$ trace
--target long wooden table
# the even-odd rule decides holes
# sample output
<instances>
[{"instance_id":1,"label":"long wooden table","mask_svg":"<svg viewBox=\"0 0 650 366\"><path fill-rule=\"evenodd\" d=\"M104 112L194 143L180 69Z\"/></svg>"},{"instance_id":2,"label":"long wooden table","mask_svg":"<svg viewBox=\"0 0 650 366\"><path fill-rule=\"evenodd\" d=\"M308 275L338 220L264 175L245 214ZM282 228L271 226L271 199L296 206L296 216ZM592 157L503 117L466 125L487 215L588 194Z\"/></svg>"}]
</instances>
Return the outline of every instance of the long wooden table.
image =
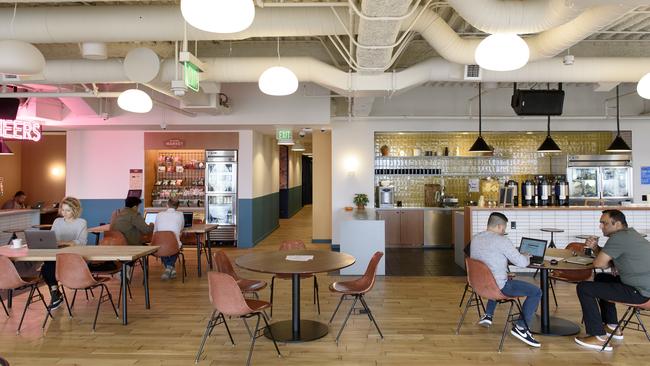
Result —
<instances>
[{"instance_id":1,"label":"long wooden table","mask_svg":"<svg viewBox=\"0 0 650 366\"><path fill-rule=\"evenodd\" d=\"M182 232L196 235L197 249L197 268L199 278L202 275L201 260L202 247L203 243L207 243L208 261L209 268L212 269L212 260L211 247L208 242L207 237L208 233L218 228L218 224L194 224L190 227L184 228ZM104 232L110 230L110 224L106 224L104 225L88 228L86 232L96 234L96 245L99 241L99 235ZM203 235L203 241L201 240Z\"/></svg>"},{"instance_id":2,"label":"long wooden table","mask_svg":"<svg viewBox=\"0 0 650 366\"><path fill-rule=\"evenodd\" d=\"M128 324L127 309L128 300L127 288L127 266L135 260L142 258L145 296L145 305L146 309L150 309L150 305L148 275L148 256L158 250L159 246L75 246L58 249L29 249L25 247L20 249L14 249L9 246L0 246L0 254L8 257L15 262L52 261L56 261L56 254L61 253L72 253L81 255L85 259L89 261L117 261L121 262L121 270L122 292L121 298L122 304L122 321L123 325Z\"/></svg>"}]
</instances>

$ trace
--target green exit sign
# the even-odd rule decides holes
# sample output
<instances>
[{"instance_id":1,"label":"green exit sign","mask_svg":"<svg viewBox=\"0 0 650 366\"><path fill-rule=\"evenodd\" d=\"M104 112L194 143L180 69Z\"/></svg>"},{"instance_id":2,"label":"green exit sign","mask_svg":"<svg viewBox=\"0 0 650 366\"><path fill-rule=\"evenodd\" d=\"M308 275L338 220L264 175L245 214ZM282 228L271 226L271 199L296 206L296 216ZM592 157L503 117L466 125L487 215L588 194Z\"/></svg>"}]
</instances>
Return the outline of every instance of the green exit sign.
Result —
<instances>
[{"instance_id":1,"label":"green exit sign","mask_svg":"<svg viewBox=\"0 0 650 366\"><path fill-rule=\"evenodd\" d=\"M200 72L199 68L190 62L184 62L184 77L185 85L193 91L198 92L199 90L199 72Z\"/></svg>"},{"instance_id":2,"label":"green exit sign","mask_svg":"<svg viewBox=\"0 0 650 366\"><path fill-rule=\"evenodd\" d=\"M292 140L292 130L288 129L290 130L277 130L277 140Z\"/></svg>"}]
</instances>

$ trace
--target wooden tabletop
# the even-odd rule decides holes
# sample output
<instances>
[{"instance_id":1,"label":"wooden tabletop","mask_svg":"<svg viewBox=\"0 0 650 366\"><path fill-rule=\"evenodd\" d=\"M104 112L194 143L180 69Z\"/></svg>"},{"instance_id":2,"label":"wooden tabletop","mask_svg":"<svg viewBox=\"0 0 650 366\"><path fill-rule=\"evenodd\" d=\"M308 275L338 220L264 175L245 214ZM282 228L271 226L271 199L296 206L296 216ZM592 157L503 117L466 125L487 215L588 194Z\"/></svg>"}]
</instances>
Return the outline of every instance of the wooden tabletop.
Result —
<instances>
[{"instance_id":1,"label":"wooden tabletop","mask_svg":"<svg viewBox=\"0 0 650 366\"><path fill-rule=\"evenodd\" d=\"M88 228L87 231L89 233L94 233L96 234L105 232L110 230L110 224L106 224L104 225Z\"/></svg>"},{"instance_id":2,"label":"wooden tabletop","mask_svg":"<svg viewBox=\"0 0 650 366\"><path fill-rule=\"evenodd\" d=\"M9 233L24 232L26 230L25 228L21 229L16 228L14 229L4 229L3 232L5 233Z\"/></svg>"},{"instance_id":3,"label":"wooden tabletop","mask_svg":"<svg viewBox=\"0 0 650 366\"><path fill-rule=\"evenodd\" d=\"M577 270L592 269L594 268L593 264L585 265L569 263L564 261L559 261L557 265L551 265L550 262L545 260L542 266L528 266L531 268L540 268L540 267L553 270ZM574 256L572 251L567 249L547 248L544 256L560 257L565 259ZM587 257L582 253L576 253L576 256Z\"/></svg>"},{"instance_id":4,"label":"wooden tabletop","mask_svg":"<svg viewBox=\"0 0 650 366\"><path fill-rule=\"evenodd\" d=\"M182 231L185 233L206 233L213 230L217 229L218 225L216 224L194 224L190 227L184 228Z\"/></svg>"},{"instance_id":5,"label":"wooden tabletop","mask_svg":"<svg viewBox=\"0 0 650 366\"><path fill-rule=\"evenodd\" d=\"M347 267L355 263L355 258L348 254L329 251L313 250L300 250L296 251L279 251L254 253L242 256L236 259L235 263L242 268L258 272L278 274L303 274L310 273L327 272ZM308 261L291 261L285 258L289 255L313 255L313 259Z\"/></svg>"},{"instance_id":6,"label":"wooden tabletop","mask_svg":"<svg viewBox=\"0 0 650 366\"><path fill-rule=\"evenodd\" d=\"M33 228L40 229L51 229L53 225L51 224L40 224L36 225L32 225L31 227Z\"/></svg>"},{"instance_id":7,"label":"wooden tabletop","mask_svg":"<svg viewBox=\"0 0 650 366\"><path fill-rule=\"evenodd\" d=\"M550 232L557 233L564 232L564 230L563 229L551 228L542 228L539 230L546 232Z\"/></svg>"},{"instance_id":8,"label":"wooden tabletop","mask_svg":"<svg viewBox=\"0 0 650 366\"><path fill-rule=\"evenodd\" d=\"M8 246L0 246L0 254L9 257L15 261L55 261L57 253L72 253L79 254L89 261L132 261L136 259L153 253L158 250L159 246L76 246L59 249L30 249L26 248L18 249L14 249Z\"/></svg>"}]
</instances>

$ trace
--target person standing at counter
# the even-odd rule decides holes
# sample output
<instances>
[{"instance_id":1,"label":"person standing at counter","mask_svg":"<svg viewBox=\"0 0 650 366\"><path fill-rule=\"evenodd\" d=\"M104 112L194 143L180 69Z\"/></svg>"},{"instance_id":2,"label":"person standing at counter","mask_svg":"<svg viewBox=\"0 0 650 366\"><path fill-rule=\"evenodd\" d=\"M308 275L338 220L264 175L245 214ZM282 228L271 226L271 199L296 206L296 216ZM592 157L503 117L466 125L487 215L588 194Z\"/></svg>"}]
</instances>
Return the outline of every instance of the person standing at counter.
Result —
<instances>
[{"instance_id":1,"label":"person standing at counter","mask_svg":"<svg viewBox=\"0 0 650 366\"><path fill-rule=\"evenodd\" d=\"M125 207L116 211L112 216L110 225L110 229L121 232L126 238L128 245L143 245L143 235L150 234L153 232L153 224L147 225L144 219L138 209L142 201L137 197L127 197L125 200Z\"/></svg>"},{"instance_id":2,"label":"person standing at counter","mask_svg":"<svg viewBox=\"0 0 650 366\"><path fill-rule=\"evenodd\" d=\"M22 209L26 208L25 201L26 203L26 196L25 192L21 191L17 191L12 199L8 201L3 204L2 209Z\"/></svg>"},{"instance_id":3,"label":"person standing at counter","mask_svg":"<svg viewBox=\"0 0 650 366\"><path fill-rule=\"evenodd\" d=\"M620 210L603 210L600 219L600 228L604 236L609 238L602 249L597 245L597 241L593 238L587 239L586 246L592 249L597 255L592 265L597 268L612 268L612 273L597 273L593 281L584 281L579 283L576 288L577 293L581 306L587 336L576 337L575 342L582 346L600 350L606 341L606 337L610 335L617 328L618 320L615 304L608 301L614 301L632 304L641 304L650 300L650 273L647 268L650 261L650 243L636 231L632 228L628 228L625 216ZM623 335L620 329L612 335L614 339L623 340ZM608 345L604 350L611 351L612 347Z\"/></svg>"},{"instance_id":4,"label":"person standing at counter","mask_svg":"<svg viewBox=\"0 0 650 366\"><path fill-rule=\"evenodd\" d=\"M80 202L77 198L71 197L65 197L60 203L59 208L59 212L62 217L58 217L53 223L51 230L55 232L56 239L59 244L78 245L87 245L87 221L80 217L82 211ZM56 262L49 261L44 263L41 269L41 273L50 290L51 300L50 309L53 310L59 307L63 301L62 295L58 288L58 283L55 276L56 268Z\"/></svg>"},{"instance_id":5,"label":"person standing at counter","mask_svg":"<svg viewBox=\"0 0 650 366\"><path fill-rule=\"evenodd\" d=\"M529 330L529 326L532 322L536 310L540 302L542 293L539 287L527 282L507 278L508 261L519 267L525 267L529 265L531 255L519 253L511 242L504 236L508 221L507 217L501 213L494 212L488 217L487 230L474 236L471 241L471 258L479 260L488 266L494 277L498 286L504 295L513 297L520 296L527 296L522 306L523 320L521 317L511 330L512 335L523 342L533 347L540 347L541 343L534 338ZM487 326L491 325L497 302L489 300L486 307L486 312L479 322L480 325Z\"/></svg>"},{"instance_id":6,"label":"person standing at counter","mask_svg":"<svg viewBox=\"0 0 650 366\"><path fill-rule=\"evenodd\" d=\"M173 231L178 241L179 248L181 245L180 234L184 226L184 216L182 212L177 211L179 204L178 198L170 198L167 203L168 209L159 213L156 217L154 228L154 232L161 231ZM176 275L175 265L178 255L173 256L165 257L161 257L165 269L161 277L162 280L175 279Z\"/></svg>"}]
</instances>

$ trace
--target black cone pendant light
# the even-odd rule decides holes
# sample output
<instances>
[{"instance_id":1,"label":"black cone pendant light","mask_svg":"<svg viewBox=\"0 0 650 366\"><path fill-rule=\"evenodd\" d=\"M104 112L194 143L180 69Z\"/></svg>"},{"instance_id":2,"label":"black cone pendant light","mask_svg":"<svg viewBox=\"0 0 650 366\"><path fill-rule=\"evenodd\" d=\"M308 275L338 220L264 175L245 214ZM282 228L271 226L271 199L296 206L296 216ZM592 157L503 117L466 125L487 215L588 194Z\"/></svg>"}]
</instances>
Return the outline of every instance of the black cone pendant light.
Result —
<instances>
[{"instance_id":1,"label":"black cone pendant light","mask_svg":"<svg viewBox=\"0 0 650 366\"><path fill-rule=\"evenodd\" d=\"M492 149L485 141L482 136L482 122L481 115L482 117L481 104L481 83L479 83L479 96L478 94L479 100L479 135L473 145L470 147L469 152L483 153L486 152L492 152Z\"/></svg>"},{"instance_id":2,"label":"black cone pendant light","mask_svg":"<svg viewBox=\"0 0 650 366\"><path fill-rule=\"evenodd\" d=\"M616 88L616 114L617 130L617 134L615 138L610 145L606 150L608 152L629 152L633 151L620 135L620 124L619 101L619 85Z\"/></svg>"},{"instance_id":3,"label":"black cone pendant light","mask_svg":"<svg viewBox=\"0 0 650 366\"><path fill-rule=\"evenodd\" d=\"M550 129L550 116L551 115L547 116L547 135L545 139L542 144L541 144L537 150L537 152L544 153L561 152L560 148L551 136Z\"/></svg>"}]
</instances>

